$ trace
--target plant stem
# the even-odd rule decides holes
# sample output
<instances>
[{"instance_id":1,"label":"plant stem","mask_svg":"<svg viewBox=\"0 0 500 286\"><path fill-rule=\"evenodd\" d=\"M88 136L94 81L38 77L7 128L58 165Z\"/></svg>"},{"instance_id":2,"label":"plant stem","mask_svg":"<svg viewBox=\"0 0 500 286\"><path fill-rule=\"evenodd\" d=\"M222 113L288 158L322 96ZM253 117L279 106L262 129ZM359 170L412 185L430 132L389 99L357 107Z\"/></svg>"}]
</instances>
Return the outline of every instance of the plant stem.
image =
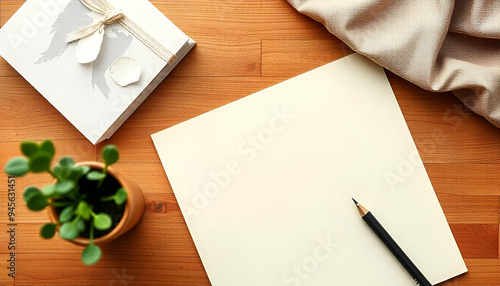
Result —
<instances>
[{"instance_id":1,"label":"plant stem","mask_svg":"<svg viewBox=\"0 0 500 286\"><path fill-rule=\"evenodd\" d=\"M86 198L87 196L87 194L83 194L80 198L76 199L74 196L67 196L69 197L74 200L70 202L55 202L49 203L50 206L57 207L62 207L71 205L75 205Z\"/></svg>"},{"instance_id":2,"label":"plant stem","mask_svg":"<svg viewBox=\"0 0 500 286\"><path fill-rule=\"evenodd\" d=\"M105 178L107 174L107 167L109 166L105 165L105 167L103 169L102 174L106 175L99 181L98 186L97 188L100 189Z\"/></svg>"},{"instance_id":3,"label":"plant stem","mask_svg":"<svg viewBox=\"0 0 500 286\"><path fill-rule=\"evenodd\" d=\"M72 193L68 193L67 196L69 198L74 201L75 201L78 199L74 196L76 195Z\"/></svg>"},{"instance_id":4,"label":"plant stem","mask_svg":"<svg viewBox=\"0 0 500 286\"><path fill-rule=\"evenodd\" d=\"M83 200L87 197L87 194L81 194L81 196L77 197L76 195L81 193L68 193L67 196L69 198L73 201L77 201L75 202L77 203Z\"/></svg>"},{"instance_id":5,"label":"plant stem","mask_svg":"<svg viewBox=\"0 0 500 286\"><path fill-rule=\"evenodd\" d=\"M61 178L54 173L51 169L48 169L47 172L52 175L52 177L58 180L61 180Z\"/></svg>"},{"instance_id":6,"label":"plant stem","mask_svg":"<svg viewBox=\"0 0 500 286\"><path fill-rule=\"evenodd\" d=\"M87 194L83 194L79 199L78 197L78 202L82 201L83 200L87 197Z\"/></svg>"},{"instance_id":7,"label":"plant stem","mask_svg":"<svg viewBox=\"0 0 500 286\"><path fill-rule=\"evenodd\" d=\"M108 201L109 201L113 200L115 196L116 195L112 195L110 196L99 199L103 202Z\"/></svg>"}]
</instances>

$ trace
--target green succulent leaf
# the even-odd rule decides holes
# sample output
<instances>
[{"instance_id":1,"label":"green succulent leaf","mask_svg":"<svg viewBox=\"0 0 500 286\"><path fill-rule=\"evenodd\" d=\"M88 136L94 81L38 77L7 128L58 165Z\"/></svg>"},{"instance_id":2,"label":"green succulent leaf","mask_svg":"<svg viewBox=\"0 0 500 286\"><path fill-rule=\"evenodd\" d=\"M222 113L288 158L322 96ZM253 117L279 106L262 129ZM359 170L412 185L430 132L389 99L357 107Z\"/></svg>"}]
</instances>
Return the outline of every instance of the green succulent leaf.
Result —
<instances>
[{"instance_id":1,"label":"green succulent leaf","mask_svg":"<svg viewBox=\"0 0 500 286\"><path fill-rule=\"evenodd\" d=\"M101 180L105 178L106 174L100 173L102 172L97 171L93 170L95 171L88 172L86 176L87 179L93 181L97 181Z\"/></svg>"},{"instance_id":2,"label":"green succulent leaf","mask_svg":"<svg viewBox=\"0 0 500 286\"><path fill-rule=\"evenodd\" d=\"M74 160L70 157L62 157L59 162L59 163L61 166L70 167L74 165L75 164Z\"/></svg>"},{"instance_id":3,"label":"green succulent leaf","mask_svg":"<svg viewBox=\"0 0 500 286\"><path fill-rule=\"evenodd\" d=\"M83 166L72 166L68 167L64 167L66 168L68 173L66 177L66 179L68 179L72 180L76 182L85 174L81 168Z\"/></svg>"},{"instance_id":4,"label":"green succulent leaf","mask_svg":"<svg viewBox=\"0 0 500 286\"><path fill-rule=\"evenodd\" d=\"M111 217L106 213L100 213L96 215L95 215L93 219L93 224L97 229L101 230L105 230L110 228L111 227L112 221Z\"/></svg>"},{"instance_id":5,"label":"green succulent leaf","mask_svg":"<svg viewBox=\"0 0 500 286\"><path fill-rule=\"evenodd\" d=\"M76 225L77 229L81 232L85 231L86 225L84 220L80 219L78 219L76 223Z\"/></svg>"},{"instance_id":6,"label":"green succulent leaf","mask_svg":"<svg viewBox=\"0 0 500 286\"><path fill-rule=\"evenodd\" d=\"M102 253L100 249L96 244L90 243L83 251L81 257L82 260L84 264L88 265L92 265L96 263L100 260Z\"/></svg>"},{"instance_id":7,"label":"green succulent leaf","mask_svg":"<svg viewBox=\"0 0 500 286\"><path fill-rule=\"evenodd\" d=\"M40 192L41 193L36 193L32 195L30 195L26 203L29 209L35 211L43 210L48 204L48 201L46 197Z\"/></svg>"},{"instance_id":8,"label":"green succulent leaf","mask_svg":"<svg viewBox=\"0 0 500 286\"><path fill-rule=\"evenodd\" d=\"M21 150L24 155L29 158L30 157L37 152L38 148L38 144L33 141L23 141L21 144Z\"/></svg>"},{"instance_id":9,"label":"green succulent leaf","mask_svg":"<svg viewBox=\"0 0 500 286\"><path fill-rule=\"evenodd\" d=\"M71 222L64 222L60 228L59 231L61 237L66 240L71 240L77 237L79 233L78 229L75 223Z\"/></svg>"},{"instance_id":10,"label":"green succulent leaf","mask_svg":"<svg viewBox=\"0 0 500 286\"><path fill-rule=\"evenodd\" d=\"M41 229L40 233L43 238L47 239L51 238L55 235L56 227L57 229L57 224L51 223L45 223L41 228Z\"/></svg>"},{"instance_id":11,"label":"green succulent leaf","mask_svg":"<svg viewBox=\"0 0 500 286\"><path fill-rule=\"evenodd\" d=\"M27 202L31 196L32 196L41 192L37 187L31 186L27 186L29 187L26 187L23 193L23 198L25 202Z\"/></svg>"},{"instance_id":12,"label":"green succulent leaf","mask_svg":"<svg viewBox=\"0 0 500 286\"><path fill-rule=\"evenodd\" d=\"M125 189L123 188L119 188L115 194L114 196L114 200L117 205L121 205L122 204L126 201L127 197L127 193Z\"/></svg>"},{"instance_id":13,"label":"green succulent leaf","mask_svg":"<svg viewBox=\"0 0 500 286\"><path fill-rule=\"evenodd\" d=\"M75 215L75 211L73 206L67 206L60 212L59 216L59 220L60 222L64 222L68 221Z\"/></svg>"},{"instance_id":14,"label":"green succulent leaf","mask_svg":"<svg viewBox=\"0 0 500 286\"><path fill-rule=\"evenodd\" d=\"M89 220L91 215L92 207L85 201L80 201L77 207L77 212L81 218L82 218L85 220Z\"/></svg>"},{"instance_id":15,"label":"green succulent leaf","mask_svg":"<svg viewBox=\"0 0 500 286\"><path fill-rule=\"evenodd\" d=\"M57 177L63 180L72 180L76 182L81 176L74 166L69 166L58 164L53 168L53 172L55 173ZM76 172L76 175L72 174Z\"/></svg>"},{"instance_id":16,"label":"green succulent leaf","mask_svg":"<svg viewBox=\"0 0 500 286\"><path fill-rule=\"evenodd\" d=\"M53 169L54 175L55 173L58 178L66 178L67 172L67 168L64 167L59 165L56 165Z\"/></svg>"},{"instance_id":17,"label":"green succulent leaf","mask_svg":"<svg viewBox=\"0 0 500 286\"><path fill-rule=\"evenodd\" d=\"M44 187L43 187L41 191L45 196L50 197L56 192L56 189L55 184L50 184L52 185L48 185Z\"/></svg>"},{"instance_id":18,"label":"green succulent leaf","mask_svg":"<svg viewBox=\"0 0 500 286\"><path fill-rule=\"evenodd\" d=\"M29 164L29 168L32 172L37 173L46 171L50 170L50 165L52 156L48 153L46 151L40 150L30 157Z\"/></svg>"},{"instance_id":19,"label":"green succulent leaf","mask_svg":"<svg viewBox=\"0 0 500 286\"><path fill-rule=\"evenodd\" d=\"M102 156L106 166L112 165L114 163L118 161L119 157L119 153L117 147L114 145L108 145L104 147L102 151Z\"/></svg>"},{"instance_id":20,"label":"green succulent leaf","mask_svg":"<svg viewBox=\"0 0 500 286\"><path fill-rule=\"evenodd\" d=\"M65 181L60 181L55 184L55 189L57 193L62 194L66 194L72 190L76 185L75 182L67 180Z\"/></svg>"},{"instance_id":21,"label":"green succulent leaf","mask_svg":"<svg viewBox=\"0 0 500 286\"><path fill-rule=\"evenodd\" d=\"M29 172L29 160L23 157L14 157L16 158L12 158L10 161L9 160L5 166L5 171L8 175L15 176L22 176Z\"/></svg>"},{"instance_id":22,"label":"green succulent leaf","mask_svg":"<svg viewBox=\"0 0 500 286\"><path fill-rule=\"evenodd\" d=\"M50 158L52 158L53 157L55 153L55 149L54 145L51 140L45 140L40 144L39 149L44 151L48 153Z\"/></svg>"},{"instance_id":23,"label":"green succulent leaf","mask_svg":"<svg viewBox=\"0 0 500 286\"><path fill-rule=\"evenodd\" d=\"M79 169L82 175L82 176L87 174L91 169L89 166L81 165L83 166L78 166Z\"/></svg>"}]
</instances>

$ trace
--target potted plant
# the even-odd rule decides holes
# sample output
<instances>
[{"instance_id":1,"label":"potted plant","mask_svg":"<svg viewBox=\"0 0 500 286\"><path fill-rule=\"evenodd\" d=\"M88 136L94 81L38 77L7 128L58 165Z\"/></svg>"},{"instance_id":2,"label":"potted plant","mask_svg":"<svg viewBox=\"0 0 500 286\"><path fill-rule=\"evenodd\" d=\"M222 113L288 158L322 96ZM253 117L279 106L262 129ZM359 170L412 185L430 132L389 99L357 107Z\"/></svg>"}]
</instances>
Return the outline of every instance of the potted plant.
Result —
<instances>
[{"instance_id":1,"label":"potted plant","mask_svg":"<svg viewBox=\"0 0 500 286\"><path fill-rule=\"evenodd\" d=\"M137 224L142 215L144 207L144 197L138 185L119 174L110 166L119 160L119 153L115 145L107 145L101 150L104 163L90 162L75 163L71 157L62 157L55 166L51 167L55 151L52 141L47 140L38 144L32 141L25 141L21 143L21 151L25 157L16 157L7 162L5 169L6 173L13 176L22 176L30 172L35 173L48 173L55 179L52 183L40 189L34 186L27 186L23 193L23 198L30 210L39 211L48 208L51 222L44 224L41 228L40 235L47 239L53 237L57 230L62 238L81 245L86 245L81 255L82 261L87 265L95 264L101 257L101 250L99 246L109 242L127 231Z\"/></svg>"}]
</instances>

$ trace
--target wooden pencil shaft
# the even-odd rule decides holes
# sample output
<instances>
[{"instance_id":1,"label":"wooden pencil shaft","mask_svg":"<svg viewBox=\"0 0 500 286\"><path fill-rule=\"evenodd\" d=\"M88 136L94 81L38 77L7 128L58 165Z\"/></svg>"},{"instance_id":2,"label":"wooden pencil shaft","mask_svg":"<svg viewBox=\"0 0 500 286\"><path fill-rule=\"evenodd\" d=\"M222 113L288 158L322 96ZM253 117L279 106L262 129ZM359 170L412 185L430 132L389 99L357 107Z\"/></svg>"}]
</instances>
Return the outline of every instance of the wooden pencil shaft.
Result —
<instances>
[{"instance_id":1,"label":"wooden pencil shaft","mask_svg":"<svg viewBox=\"0 0 500 286\"><path fill-rule=\"evenodd\" d=\"M401 264L413 278L415 283L422 286L433 286L430 283L409 258L399 246L387 232L369 210L366 214L362 216L363 219L375 233L397 259Z\"/></svg>"}]
</instances>

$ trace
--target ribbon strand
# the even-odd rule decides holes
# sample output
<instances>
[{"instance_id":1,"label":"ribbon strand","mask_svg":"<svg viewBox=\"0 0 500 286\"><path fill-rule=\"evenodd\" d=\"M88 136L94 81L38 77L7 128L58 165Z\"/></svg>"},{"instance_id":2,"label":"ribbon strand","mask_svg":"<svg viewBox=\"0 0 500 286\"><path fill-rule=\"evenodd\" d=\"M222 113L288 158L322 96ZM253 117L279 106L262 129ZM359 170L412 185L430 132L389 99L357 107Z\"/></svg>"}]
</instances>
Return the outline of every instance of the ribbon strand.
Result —
<instances>
[{"instance_id":1,"label":"ribbon strand","mask_svg":"<svg viewBox=\"0 0 500 286\"><path fill-rule=\"evenodd\" d=\"M124 14L122 10L115 8L105 0L80 0L81 3L91 10L104 16L102 19L80 30L69 33L66 38L66 42L72 42L83 38L92 34L96 31L111 23L118 22L134 36L138 39L165 61L169 64L177 57L155 39L151 36Z\"/></svg>"}]
</instances>

